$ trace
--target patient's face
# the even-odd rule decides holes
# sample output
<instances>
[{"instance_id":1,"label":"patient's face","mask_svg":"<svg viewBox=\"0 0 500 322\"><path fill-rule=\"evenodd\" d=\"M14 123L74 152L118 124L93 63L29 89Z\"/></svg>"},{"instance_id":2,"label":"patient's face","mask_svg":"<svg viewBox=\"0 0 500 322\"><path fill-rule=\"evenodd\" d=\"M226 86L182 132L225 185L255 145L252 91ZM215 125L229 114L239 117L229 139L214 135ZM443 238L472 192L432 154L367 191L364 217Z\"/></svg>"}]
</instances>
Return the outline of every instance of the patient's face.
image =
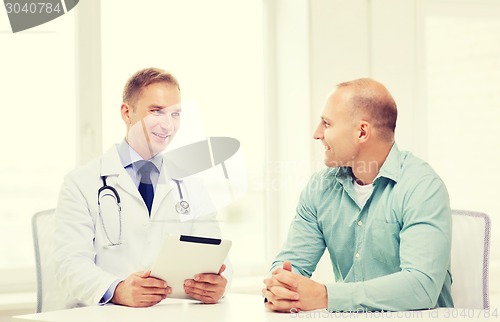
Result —
<instances>
[{"instance_id":1,"label":"patient's face","mask_svg":"<svg viewBox=\"0 0 500 322\"><path fill-rule=\"evenodd\" d=\"M350 166L359 153L358 140L359 132L356 127L350 108L347 104L350 94L348 89L338 89L328 97L322 113L320 122L314 134L314 138L322 141L325 148L325 154L324 163L329 167L346 166Z\"/></svg>"}]
</instances>

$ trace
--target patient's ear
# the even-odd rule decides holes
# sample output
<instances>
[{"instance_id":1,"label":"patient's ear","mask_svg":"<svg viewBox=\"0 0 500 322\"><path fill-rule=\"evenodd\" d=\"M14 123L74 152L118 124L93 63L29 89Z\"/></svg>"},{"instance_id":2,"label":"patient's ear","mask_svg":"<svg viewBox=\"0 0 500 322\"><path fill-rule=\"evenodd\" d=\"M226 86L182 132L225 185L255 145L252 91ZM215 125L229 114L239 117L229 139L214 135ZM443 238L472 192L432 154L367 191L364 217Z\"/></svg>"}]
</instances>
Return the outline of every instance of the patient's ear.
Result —
<instances>
[{"instance_id":1,"label":"patient's ear","mask_svg":"<svg viewBox=\"0 0 500 322\"><path fill-rule=\"evenodd\" d=\"M366 142L369 138L371 135L371 127L369 123L365 121L361 121L363 122L360 122L358 130L359 130L359 133L358 138L360 142Z\"/></svg>"}]
</instances>

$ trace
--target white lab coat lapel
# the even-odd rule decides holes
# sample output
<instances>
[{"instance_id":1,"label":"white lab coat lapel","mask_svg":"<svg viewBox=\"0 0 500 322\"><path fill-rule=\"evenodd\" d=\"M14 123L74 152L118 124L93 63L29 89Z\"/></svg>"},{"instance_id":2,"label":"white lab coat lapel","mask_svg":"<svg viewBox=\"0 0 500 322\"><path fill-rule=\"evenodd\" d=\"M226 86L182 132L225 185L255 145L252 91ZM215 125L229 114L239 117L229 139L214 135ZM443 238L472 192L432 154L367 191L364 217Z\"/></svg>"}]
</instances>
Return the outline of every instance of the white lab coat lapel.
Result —
<instances>
[{"instance_id":1,"label":"white lab coat lapel","mask_svg":"<svg viewBox=\"0 0 500 322\"><path fill-rule=\"evenodd\" d=\"M116 185L122 188L126 192L138 200L139 202L144 203L143 199L128 173L124 168L117 151L116 147L113 147L102 156L101 172L101 176L117 176L116 181ZM163 163L160 172L159 178L156 186L151 213L151 219L155 215L163 201L171 191L173 188L173 183L166 170L165 163Z\"/></svg>"},{"instance_id":2,"label":"white lab coat lapel","mask_svg":"<svg viewBox=\"0 0 500 322\"><path fill-rule=\"evenodd\" d=\"M103 155L101 161L101 176L105 176L109 177L113 176L117 176L116 181L116 185L119 186L126 192L137 199L143 202L143 200L137 188L134 184L130 176L125 169L122 164L115 145Z\"/></svg>"}]
</instances>

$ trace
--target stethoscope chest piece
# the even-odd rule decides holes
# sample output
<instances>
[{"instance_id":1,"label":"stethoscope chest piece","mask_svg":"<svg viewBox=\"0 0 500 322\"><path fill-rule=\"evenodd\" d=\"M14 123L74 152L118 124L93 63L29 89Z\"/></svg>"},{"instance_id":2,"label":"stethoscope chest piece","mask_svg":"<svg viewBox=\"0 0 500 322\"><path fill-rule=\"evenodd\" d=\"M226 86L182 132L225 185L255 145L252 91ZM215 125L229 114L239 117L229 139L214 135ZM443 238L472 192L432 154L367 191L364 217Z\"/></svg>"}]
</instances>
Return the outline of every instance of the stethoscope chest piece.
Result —
<instances>
[{"instance_id":1,"label":"stethoscope chest piece","mask_svg":"<svg viewBox=\"0 0 500 322\"><path fill-rule=\"evenodd\" d=\"M178 201L175 205L175 209L178 214L189 214L190 210L190 206L188 202L185 200L184 199L180 185L180 181L175 179L172 180L176 183L179 194L180 201Z\"/></svg>"},{"instance_id":2,"label":"stethoscope chest piece","mask_svg":"<svg viewBox=\"0 0 500 322\"><path fill-rule=\"evenodd\" d=\"M177 202L175 206L177 213L181 214L185 214L189 213L190 209L189 208L189 204L187 201L183 200Z\"/></svg>"}]
</instances>

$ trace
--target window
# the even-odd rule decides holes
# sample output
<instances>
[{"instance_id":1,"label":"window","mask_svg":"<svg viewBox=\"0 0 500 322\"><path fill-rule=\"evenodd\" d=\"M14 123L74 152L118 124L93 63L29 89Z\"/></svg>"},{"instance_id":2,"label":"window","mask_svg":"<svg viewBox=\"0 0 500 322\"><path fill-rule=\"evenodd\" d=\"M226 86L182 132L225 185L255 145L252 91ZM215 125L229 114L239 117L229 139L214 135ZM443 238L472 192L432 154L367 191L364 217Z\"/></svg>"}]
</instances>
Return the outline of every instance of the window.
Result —
<instances>
[{"instance_id":1,"label":"window","mask_svg":"<svg viewBox=\"0 0 500 322\"><path fill-rule=\"evenodd\" d=\"M235 203L219 211L218 218L222 221L221 226L224 238L234 240L230 256L237 274L255 273L254 268L256 264L265 267L265 241L264 172L265 118L263 106L262 1L246 0L216 0L158 1L124 2L120 0L101 1L103 101L103 144L104 150L124 139L125 128L120 116L121 93L126 80L132 73L141 68L153 66L169 70L179 79L183 100L182 126L172 144L180 143L182 135L188 134L195 137L220 136L234 137L240 141L246 167L248 186L246 195ZM198 122L188 116L198 109Z\"/></svg>"},{"instance_id":2,"label":"window","mask_svg":"<svg viewBox=\"0 0 500 322\"><path fill-rule=\"evenodd\" d=\"M430 1L426 21L426 56L428 108L428 137L431 138L428 143L429 161L447 184L453 208L483 211L494 217L498 217L499 212L496 185L500 179L497 168L500 163L496 122L500 119L500 20L500 6L499 2L480 1L458 2ZM492 232L492 245L500 243L499 234ZM492 253L492 260L499 260L498 253Z\"/></svg>"},{"instance_id":3,"label":"window","mask_svg":"<svg viewBox=\"0 0 500 322\"><path fill-rule=\"evenodd\" d=\"M1 17L0 24L0 42L2 49L2 57L0 61L2 97L2 124L0 128L0 136L2 140L2 157L0 171L0 224L0 286L30 282L33 289L35 278L33 248L30 219L35 212L55 207L63 176L75 166L76 151L75 114L75 70L74 15L72 11L59 18L34 29L14 34L10 32L10 26L6 15Z\"/></svg>"},{"instance_id":4,"label":"window","mask_svg":"<svg viewBox=\"0 0 500 322\"><path fill-rule=\"evenodd\" d=\"M248 186L245 196L219 212L224 237L233 240L232 260L236 271L243 275L255 272L256 265L267 268L265 241L264 171L265 119L263 104L262 2L251 0L221 0L157 1L125 2L117 0L101 1L102 106L86 106L89 115L102 114L103 134L89 139L94 140L93 147L102 143L104 150L123 139L125 129L120 116L121 92L126 79L139 68L154 66L171 70L179 79L182 90L186 118L182 128L187 135L234 137L241 142L240 152L244 157ZM74 16L76 9L63 16L36 28L19 33L1 32L2 58L0 63L4 121L0 131L5 152L1 166L0 245L0 271L4 272L24 270L26 274L0 274L0 285L17 285L8 289L20 290L19 283L24 283L33 290L35 277L30 218L35 212L56 206L59 190L65 174L73 169L80 160L90 159L78 138L85 122L78 120L76 82L81 76L74 73L79 62L75 50L78 41ZM1 21L1 30L10 30L6 15ZM198 120L189 119L189 114L198 116Z\"/></svg>"}]
</instances>

